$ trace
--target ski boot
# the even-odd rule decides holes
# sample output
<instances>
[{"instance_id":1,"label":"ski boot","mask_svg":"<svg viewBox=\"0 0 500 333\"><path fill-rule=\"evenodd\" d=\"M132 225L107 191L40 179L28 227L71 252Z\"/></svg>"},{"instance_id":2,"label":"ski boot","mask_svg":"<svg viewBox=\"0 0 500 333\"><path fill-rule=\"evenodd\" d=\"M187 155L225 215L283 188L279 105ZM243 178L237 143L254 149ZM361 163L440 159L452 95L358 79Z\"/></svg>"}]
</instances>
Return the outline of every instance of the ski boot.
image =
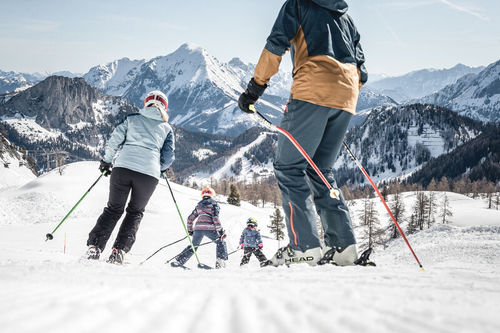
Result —
<instances>
[{"instance_id":1,"label":"ski boot","mask_svg":"<svg viewBox=\"0 0 500 333\"><path fill-rule=\"evenodd\" d=\"M371 254L373 250L372 248L369 248L363 252L359 258L355 261L354 262L355 265L366 266L376 266L376 264L369 259L369 257Z\"/></svg>"},{"instance_id":2,"label":"ski boot","mask_svg":"<svg viewBox=\"0 0 500 333\"><path fill-rule=\"evenodd\" d=\"M289 266L291 264L306 263L311 266L315 266L321 257L321 251L320 247L312 248L305 251L295 250L290 247L291 246L287 246L279 249L270 261L271 261L273 266L285 265Z\"/></svg>"},{"instance_id":3,"label":"ski boot","mask_svg":"<svg viewBox=\"0 0 500 333\"><path fill-rule=\"evenodd\" d=\"M318 261L318 265L330 264L338 266L350 266L355 265L357 258L357 250L355 244L352 244L344 248L338 247L325 247L326 250L322 258Z\"/></svg>"},{"instance_id":4,"label":"ski boot","mask_svg":"<svg viewBox=\"0 0 500 333\"><path fill-rule=\"evenodd\" d=\"M119 249L113 248L112 252L107 262L110 263L121 265L123 264L124 254L124 252L123 251Z\"/></svg>"},{"instance_id":5,"label":"ski boot","mask_svg":"<svg viewBox=\"0 0 500 333\"><path fill-rule=\"evenodd\" d=\"M86 255L88 260L98 260L100 256L101 252L101 251L98 247L91 245L93 246L89 246Z\"/></svg>"},{"instance_id":6,"label":"ski boot","mask_svg":"<svg viewBox=\"0 0 500 333\"><path fill-rule=\"evenodd\" d=\"M189 268L185 266L184 265L184 264L176 260L170 263L170 266L176 268L182 268L188 270Z\"/></svg>"},{"instance_id":7,"label":"ski boot","mask_svg":"<svg viewBox=\"0 0 500 333\"><path fill-rule=\"evenodd\" d=\"M266 260L261 262L260 263L260 267L265 267L273 264L274 263L270 260Z\"/></svg>"},{"instance_id":8,"label":"ski boot","mask_svg":"<svg viewBox=\"0 0 500 333\"><path fill-rule=\"evenodd\" d=\"M220 259L222 258L217 258L216 260L215 267L216 269L225 268L226 266L226 260Z\"/></svg>"}]
</instances>

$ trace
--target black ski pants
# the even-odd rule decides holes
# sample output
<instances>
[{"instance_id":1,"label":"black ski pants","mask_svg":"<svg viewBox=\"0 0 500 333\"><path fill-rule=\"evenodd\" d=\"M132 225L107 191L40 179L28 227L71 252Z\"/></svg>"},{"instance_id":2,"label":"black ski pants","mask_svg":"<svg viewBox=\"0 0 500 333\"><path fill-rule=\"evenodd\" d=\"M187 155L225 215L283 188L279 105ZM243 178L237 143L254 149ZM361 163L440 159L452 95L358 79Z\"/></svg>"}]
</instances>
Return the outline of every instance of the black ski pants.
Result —
<instances>
[{"instance_id":1,"label":"black ski pants","mask_svg":"<svg viewBox=\"0 0 500 333\"><path fill-rule=\"evenodd\" d=\"M253 247L245 247L244 249L244 253L241 261L240 266L244 265L248 263L252 254L256 256L260 263L266 262L267 260L266 256L265 256L261 250L261 249Z\"/></svg>"},{"instance_id":2,"label":"black ski pants","mask_svg":"<svg viewBox=\"0 0 500 333\"><path fill-rule=\"evenodd\" d=\"M112 171L110 178L110 189L108 202L102 213L99 217L96 224L90 233L87 243L88 246L92 245L96 246L103 251L109 238L117 223L124 211L127 200L130 194L130 200L126 209L126 215L121 225L113 247L128 252L136 240L136 235L146 206L158 183L158 179L129 169L116 167Z\"/></svg>"}]
</instances>

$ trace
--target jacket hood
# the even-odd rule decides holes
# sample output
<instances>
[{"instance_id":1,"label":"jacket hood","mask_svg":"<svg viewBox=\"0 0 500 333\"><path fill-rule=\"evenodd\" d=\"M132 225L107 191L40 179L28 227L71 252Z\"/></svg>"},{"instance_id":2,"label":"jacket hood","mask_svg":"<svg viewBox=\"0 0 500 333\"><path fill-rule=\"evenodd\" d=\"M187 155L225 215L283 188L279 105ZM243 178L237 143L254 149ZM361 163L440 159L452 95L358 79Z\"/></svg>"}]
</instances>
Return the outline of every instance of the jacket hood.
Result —
<instances>
[{"instance_id":1,"label":"jacket hood","mask_svg":"<svg viewBox=\"0 0 500 333\"><path fill-rule=\"evenodd\" d=\"M140 114L148 118L160 121L163 121L160 110L159 110L155 107L144 107L140 112Z\"/></svg>"},{"instance_id":2,"label":"jacket hood","mask_svg":"<svg viewBox=\"0 0 500 333\"><path fill-rule=\"evenodd\" d=\"M348 5L345 1L341 0L311 0L315 3L320 6L325 8L342 14L347 12L348 6Z\"/></svg>"}]
</instances>

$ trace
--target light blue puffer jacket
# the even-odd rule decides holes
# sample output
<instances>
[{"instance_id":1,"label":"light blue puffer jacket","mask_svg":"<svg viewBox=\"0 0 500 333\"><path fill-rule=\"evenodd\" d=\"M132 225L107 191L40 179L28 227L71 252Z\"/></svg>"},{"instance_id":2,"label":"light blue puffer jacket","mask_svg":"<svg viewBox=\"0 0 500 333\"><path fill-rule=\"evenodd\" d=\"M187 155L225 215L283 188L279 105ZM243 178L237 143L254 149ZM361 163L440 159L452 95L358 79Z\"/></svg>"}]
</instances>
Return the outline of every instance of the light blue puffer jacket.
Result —
<instances>
[{"instance_id":1,"label":"light blue puffer jacket","mask_svg":"<svg viewBox=\"0 0 500 333\"><path fill-rule=\"evenodd\" d=\"M174 160L174 137L172 129L168 123L163 121L159 110L154 107L148 107L143 109L138 113L129 115L123 122L114 129L109 140L106 145L103 160L108 163L113 163L113 167L122 167L160 179L161 170L165 170L171 165ZM114 161L113 160L118 151L118 155Z\"/></svg>"}]
</instances>

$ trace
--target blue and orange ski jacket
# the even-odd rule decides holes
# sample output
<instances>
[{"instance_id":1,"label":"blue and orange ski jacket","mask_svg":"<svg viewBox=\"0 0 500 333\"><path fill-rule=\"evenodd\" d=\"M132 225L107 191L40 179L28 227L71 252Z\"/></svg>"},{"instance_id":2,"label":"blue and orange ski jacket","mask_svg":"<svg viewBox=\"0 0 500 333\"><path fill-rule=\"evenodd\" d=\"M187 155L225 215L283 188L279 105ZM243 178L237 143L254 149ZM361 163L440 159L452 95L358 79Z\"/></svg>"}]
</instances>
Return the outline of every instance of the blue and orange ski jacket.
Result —
<instances>
[{"instance_id":1,"label":"blue and orange ski jacket","mask_svg":"<svg viewBox=\"0 0 500 333\"><path fill-rule=\"evenodd\" d=\"M291 90L291 98L319 105L344 110L354 114L356 106L360 88L369 78L364 64L365 58L360 42L360 36L351 17L347 14L348 4L342 0L287 0L282 6L254 72L254 79L257 84L262 85L268 83L271 77L277 73L282 57L287 50L291 49L291 53L293 65L293 82Z\"/></svg>"}]
</instances>

